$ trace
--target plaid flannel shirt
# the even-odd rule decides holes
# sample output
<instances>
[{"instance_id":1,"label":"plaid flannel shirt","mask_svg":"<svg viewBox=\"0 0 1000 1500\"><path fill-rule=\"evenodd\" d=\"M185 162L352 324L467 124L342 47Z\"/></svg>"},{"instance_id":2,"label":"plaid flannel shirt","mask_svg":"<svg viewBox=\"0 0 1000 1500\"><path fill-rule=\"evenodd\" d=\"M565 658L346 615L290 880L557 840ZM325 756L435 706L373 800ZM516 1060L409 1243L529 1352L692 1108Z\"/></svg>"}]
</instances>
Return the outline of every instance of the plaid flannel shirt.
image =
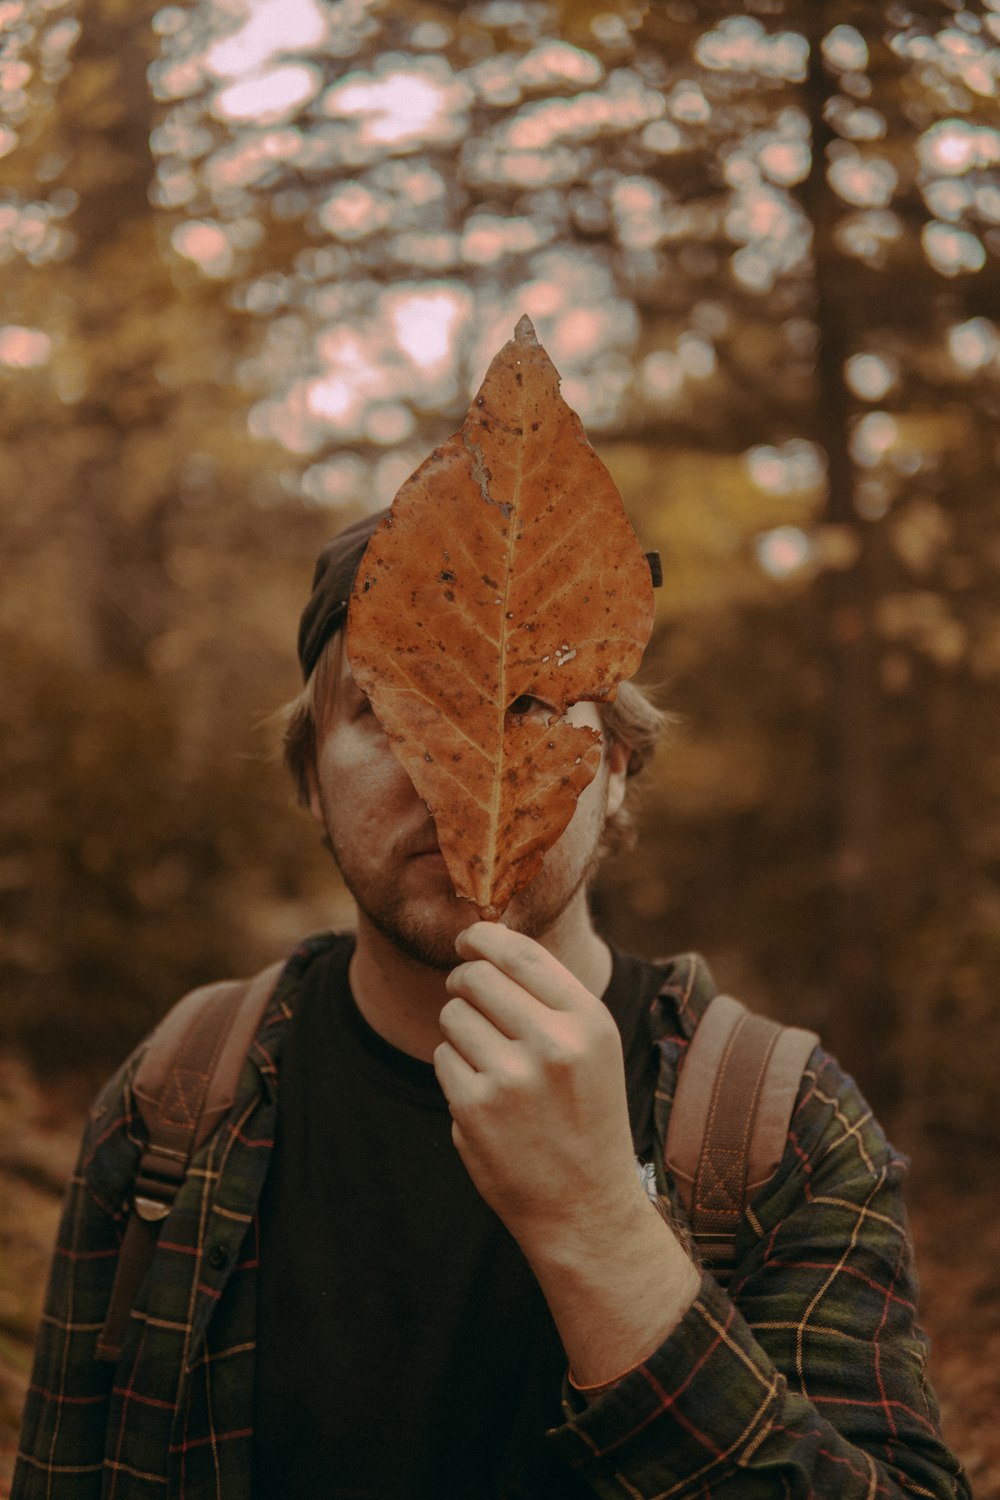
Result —
<instances>
[{"instance_id":1,"label":"plaid flannel shirt","mask_svg":"<svg viewBox=\"0 0 1000 1500\"><path fill-rule=\"evenodd\" d=\"M564 1384L564 1422L549 1439L600 1497L724 1496L969 1497L962 1469L940 1439L935 1402L925 1380L926 1341L914 1325L915 1285L901 1196L903 1168L850 1079L818 1048L807 1066L782 1164L741 1220L736 1270L726 1293L707 1274L692 1309L645 1363L588 1406ZM95 1360L95 1343L105 1315L143 1135L130 1090L138 1053L112 1078L93 1108L60 1229L27 1404L11 1500L250 1500L257 1249L255 1210L273 1142L281 1045L306 964L336 938L326 934L303 943L286 965L251 1049L232 1114L198 1156L163 1227L153 1266L139 1294L118 1368ZM678 1068L712 981L702 961L690 955L671 962L650 1018L661 1054L654 1122L660 1159ZM679 1207L660 1167L659 1187Z\"/></svg>"}]
</instances>

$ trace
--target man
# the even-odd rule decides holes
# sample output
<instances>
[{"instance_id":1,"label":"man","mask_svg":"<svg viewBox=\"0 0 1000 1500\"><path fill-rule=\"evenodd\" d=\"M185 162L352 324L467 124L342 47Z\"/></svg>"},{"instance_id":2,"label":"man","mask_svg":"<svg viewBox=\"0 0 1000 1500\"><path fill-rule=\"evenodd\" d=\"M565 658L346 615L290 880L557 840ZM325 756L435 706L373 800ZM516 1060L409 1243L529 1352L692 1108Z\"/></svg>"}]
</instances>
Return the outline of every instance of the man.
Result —
<instances>
[{"instance_id":1,"label":"man","mask_svg":"<svg viewBox=\"0 0 1000 1500\"><path fill-rule=\"evenodd\" d=\"M299 637L307 687L288 717L287 761L358 905L356 938L327 934L304 943L286 964L250 1052L233 1110L190 1171L166 1223L116 1365L95 1359L142 1136L130 1087L137 1059L127 1063L95 1105L65 1212L25 1420L13 1497L222 1500L476 1500L489 1496L967 1496L966 1479L941 1440L913 1311L914 1287L900 1195L903 1168L850 1082L818 1048L805 1073L784 1162L743 1223L729 1294L699 1269L685 1245L683 1216L660 1166L666 1116L708 971L691 957L656 966L611 950L592 925L586 891L605 844L620 837L629 779L650 754L658 716L627 683L614 705L574 704L570 717L603 732L600 768L536 878L513 898L502 924L482 922L453 892L432 821L353 676L342 629L348 594L376 517L344 531L322 555ZM510 705L515 717L546 716L549 707L525 696ZM652 1202L637 1163L654 1163L663 1201Z\"/></svg>"}]
</instances>

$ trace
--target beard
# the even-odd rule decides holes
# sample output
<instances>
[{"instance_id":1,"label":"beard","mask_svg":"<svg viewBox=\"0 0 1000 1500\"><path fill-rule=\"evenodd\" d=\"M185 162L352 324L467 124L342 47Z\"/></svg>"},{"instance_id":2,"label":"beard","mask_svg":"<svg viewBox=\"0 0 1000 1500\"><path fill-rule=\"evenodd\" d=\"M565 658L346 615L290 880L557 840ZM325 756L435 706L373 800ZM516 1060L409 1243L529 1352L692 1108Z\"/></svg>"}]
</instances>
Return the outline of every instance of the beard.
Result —
<instances>
[{"instance_id":1,"label":"beard","mask_svg":"<svg viewBox=\"0 0 1000 1500\"><path fill-rule=\"evenodd\" d=\"M405 856L402 871L390 848L383 866L358 857L347 840L339 838L335 809L324 805L326 844L361 915L408 958L434 971L449 972L458 962L454 944L458 934L480 918L474 904L456 895L444 866L425 872L417 890L408 882ZM566 834L547 852L537 876L513 896L502 918L504 926L540 941L593 879L601 861L608 781L607 768L603 763L588 791L592 796L585 822L568 841Z\"/></svg>"}]
</instances>

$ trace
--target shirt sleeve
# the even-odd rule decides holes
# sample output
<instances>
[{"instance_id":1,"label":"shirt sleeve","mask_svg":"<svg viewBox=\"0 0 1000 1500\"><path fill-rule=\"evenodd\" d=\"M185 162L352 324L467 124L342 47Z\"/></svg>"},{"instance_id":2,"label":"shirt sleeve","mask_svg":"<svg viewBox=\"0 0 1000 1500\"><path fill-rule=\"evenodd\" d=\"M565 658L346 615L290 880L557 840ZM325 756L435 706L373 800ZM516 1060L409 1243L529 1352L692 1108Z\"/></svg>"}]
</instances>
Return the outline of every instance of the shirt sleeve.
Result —
<instances>
[{"instance_id":1,"label":"shirt sleeve","mask_svg":"<svg viewBox=\"0 0 1000 1500\"><path fill-rule=\"evenodd\" d=\"M101 1493L107 1411L115 1367L96 1358L96 1345L108 1306L127 1209L124 1197L139 1147L129 1140L130 1118L128 1090L122 1087L124 1070L103 1090L91 1112L78 1161L65 1196L22 1422L11 1500L96 1500Z\"/></svg>"},{"instance_id":2,"label":"shirt sleeve","mask_svg":"<svg viewBox=\"0 0 1000 1500\"><path fill-rule=\"evenodd\" d=\"M706 1273L697 1299L675 1330L642 1365L588 1406L565 1387L565 1422L549 1438L599 1495L633 1499L724 1495L749 1500L783 1494L843 1499L915 1496L968 1500L970 1489L960 1465L940 1438L937 1408L925 1376L927 1341L915 1324L916 1285L902 1196L905 1163L890 1148L855 1085L819 1050L806 1073L782 1166L746 1216L737 1248L741 1255L727 1293Z\"/></svg>"}]
</instances>

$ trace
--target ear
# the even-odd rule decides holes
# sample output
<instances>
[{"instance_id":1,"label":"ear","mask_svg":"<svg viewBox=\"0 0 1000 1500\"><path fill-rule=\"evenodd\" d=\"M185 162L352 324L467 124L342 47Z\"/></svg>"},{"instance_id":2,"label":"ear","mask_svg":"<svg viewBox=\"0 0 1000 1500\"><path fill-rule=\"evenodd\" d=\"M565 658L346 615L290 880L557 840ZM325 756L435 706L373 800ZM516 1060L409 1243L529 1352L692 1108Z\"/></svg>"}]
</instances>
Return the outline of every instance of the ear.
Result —
<instances>
[{"instance_id":1,"label":"ear","mask_svg":"<svg viewBox=\"0 0 1000 1500\"><path fill-rule=\"evenodd\" d=\"M617 739L610 739L607 751L608 784L607 789L606 816L612 816L620 809L625 797L630 750L623 742Z\"/></svg>"}]
</instances>

